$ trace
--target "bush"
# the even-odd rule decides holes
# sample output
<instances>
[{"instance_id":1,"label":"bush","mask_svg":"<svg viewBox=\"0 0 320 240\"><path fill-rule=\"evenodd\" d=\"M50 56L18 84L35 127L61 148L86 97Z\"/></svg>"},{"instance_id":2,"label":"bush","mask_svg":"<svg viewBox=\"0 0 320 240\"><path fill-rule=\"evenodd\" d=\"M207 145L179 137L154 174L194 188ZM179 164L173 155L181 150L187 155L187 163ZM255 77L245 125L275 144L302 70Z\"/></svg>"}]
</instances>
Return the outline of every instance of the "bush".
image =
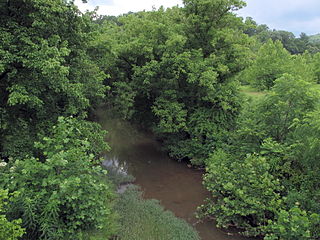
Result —
<instances>
[{"instance_id":1,"label":"bush","mask_svg":"<svg viewBox=\"0 0 320 240\"><path fill-rule=\"evenodd\" d=\"M269 221L269 225L267 227L267 231L269 232L264 239L267 240L276 240L280 239L291 240L297 240L295 239L304 240L316 239L320 236L312 236L312 232L311 229L316 225L320 225L320 216L314 213L310 215L305 211L301 210L297 205L288 211L284 210L279 210L277 221Z\"/></svg>"},{"instance_id":2,"label":"bush","mask_svg":"<svg viewBox=\"0 0 320 240\"><path fill-rule=\"evenodd\" d=\"M83 132L77 119L67 118L59 118L57 126L53 127L51 136L44 138L42 142L37 143L36 147L43 157L40 159L33 157L27 157L23 160L11 160L5 168L0 180L11 191L19 191L19 195L8 207L8 215L21 218L27 231L24 239L80 239L82 230L101 228L103 225L112 226L112 218L111 209L113 194L111 187L102 181L102 177L105 173L100 166L92 153L92 144L84 136L79 138L79 132ZM111 227L109 234L111 235L113 231Z\"/></svg>"},{"instance_id":3,"label":"bush","mask_svg":"<svg viewBox=\"0 0 320 240\"><path fill-rule=\"evenodd\" d=\"M279 179L275 179L269 172L270 166L265 158L254 155L249 155L244 159L239 161L235 159L231 155L219 150L207 160L207 173L204 178L205 186L212 194L214 201L205 208L204 215L212 215L216 217L218 226L226 227L233 225L246 230L245 234L248 235L256 236L264 233L264 226L268 224L268 220L273 218L275 214L280 208L282 201L280 195L282 188Z\"/></svg>"},{"instance_id":4,"label":"bush","mask_svg":"<svg viewBox=\"0 0 320 240\"><path fill-rule=\"evenodd\" d=\"M22 236L24 233L24 229L21 228L21 219L10 221L6 218L6 215L2 214L5 212L5 208L8 203L7 201L11 199L9 199L8 191L6 190L0 189L0 240L15 240Z\"/></svg>"}]
</instances>

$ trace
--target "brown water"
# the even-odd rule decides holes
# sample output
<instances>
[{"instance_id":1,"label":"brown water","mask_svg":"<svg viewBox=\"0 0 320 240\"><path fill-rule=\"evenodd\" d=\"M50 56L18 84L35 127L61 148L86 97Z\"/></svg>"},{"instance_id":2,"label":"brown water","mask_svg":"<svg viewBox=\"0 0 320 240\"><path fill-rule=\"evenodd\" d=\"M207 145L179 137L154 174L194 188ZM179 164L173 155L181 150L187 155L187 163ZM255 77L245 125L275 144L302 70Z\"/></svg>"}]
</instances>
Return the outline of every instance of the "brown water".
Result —
<instances>
[{"instance_id":1,"label":"brown water","mask_svg":"<svg viewBox=\"0 0 320 240\"><path fill-rule=\"evenodd\" d=\"M203 203L204 199L210 195L202 185L202 173L201 171L188 168L187 163L180 163L169 158L165 153L161 151L161 147L152 135L142 132L128 123L123 121L110 118L106 112L101 110L97 113L101 126L108 131L107 141L113 150L106 155L106 164L111 163L119 165L123 172L127 172L136 178L135 183L142 187L145 198L151 198L158 199L165 208L172 211L176 216L184 219L194 226L203 240L238 240L249 239L240 236L235 232L226 232L215 227L215 223L211 221L206 221L201 223L196 219L195 214L197 207Z\"/></svg>"}]
</instances>

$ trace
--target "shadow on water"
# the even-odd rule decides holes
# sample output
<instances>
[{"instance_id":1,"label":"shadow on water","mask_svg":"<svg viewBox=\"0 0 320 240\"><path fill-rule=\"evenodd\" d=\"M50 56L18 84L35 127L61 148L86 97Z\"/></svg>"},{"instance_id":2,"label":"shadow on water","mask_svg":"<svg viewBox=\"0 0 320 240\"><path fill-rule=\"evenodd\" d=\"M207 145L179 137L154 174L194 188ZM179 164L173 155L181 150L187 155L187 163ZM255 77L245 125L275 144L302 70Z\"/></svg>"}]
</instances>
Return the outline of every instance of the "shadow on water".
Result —
<instances>
[{"instance_id":1,"label":"shadow on water","mask_svg":"<svg viewBox=\"0 0 320 240\"><path fill-rule=\"evenodd\" d=\"M105 154L106 161L103 164L109 166L115 166L116 171L124 175L130 174L135 177L135 184L138 184L144 192L144 197L156 199L167 209L172 211L176 216L184 219L195 227L203 240L236 240L249 239L240 236L235 232L226 232L215 227L215 223L211 221L199 222L195 216L195 212L198 206L204 203L204 199L210 195L202 185L202 172L197 170L191 169L184 163L180 163L169 158L165 153L161 151L161 146L151 135L139 130L127 122L110 117L111 115L102 109L97 112L98 121L108 132L106 140L113 150Z\"/></svg>"}]
</instances>

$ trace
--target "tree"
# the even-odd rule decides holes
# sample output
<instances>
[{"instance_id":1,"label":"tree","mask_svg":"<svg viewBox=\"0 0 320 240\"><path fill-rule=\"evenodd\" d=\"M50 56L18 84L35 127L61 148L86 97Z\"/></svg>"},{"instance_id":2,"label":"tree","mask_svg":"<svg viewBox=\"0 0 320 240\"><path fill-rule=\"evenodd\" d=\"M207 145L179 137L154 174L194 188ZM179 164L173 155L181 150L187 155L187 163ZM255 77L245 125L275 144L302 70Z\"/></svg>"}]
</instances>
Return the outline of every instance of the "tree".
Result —
<instances>
[{"instance_id":1,"label":"tree","mask_svg":"<svg viewBox=\"0 0 320 240\"><path fill-rule=\"evenodd\" d=\"M318 53L314 55L313 56L312 60L311 65L313 69L313 73L314 72L317 83L320 83L320 53Z\"/></svg>"},{"instance_id":2,"label":"tree","mask_svg":"<svg viewBox=\"0 0 320 240\"><path fill-rule=\"evenodd\" d=\"M229 32L231 30L230 27L232 23L237 25L241 25L238 17L236 19L231 11L235 11L240 9L245 6L245 2L241 0L220 0L216 1L212 0L184 0L184 10L188 23L186 26L187 30L186 32L188 39L187 45L191 48L198 49L202 49L204 57L208 57L212 53L217 51L220 48L214 45L221 43L226 39L221 30L228 28Z\"/></svg>"},{"instance_id":3,"label":"tree","mask_svg":"<svg viewBox=\"0 0 320 240\"><path fill-rule=\"evenodd\" d=\"M86 51L90 40L90 16L80 16L73 3L61 0L56 1L34 0L23 1L16 0L14 1L6 1L1 9L2 16L0 20L0 52L1 56L0 65L0 104L1 120L0 132L1 136L0 149L2 157L22 157L26 154L33 154L32 142L37 140L37 134L45 132L48 126L53 125L59 115L71 116L71 115L84 117L91 104L95 103L104 96L105 88L102 84L105 76L89 58Z\"/></svg>"},{"instance_id":4,"label":"tree","mask_svg":"<svg viewBox=\"0 0 320 240\"><path fill-rule=\"evenodd\" d=\"M245 70L245 74L248 79L247 82L251 83L254 86L261 90L270 89L274 84L274 80L280 77L285 73L290 73L290 65L291 57L289 52L283 48L283 46L280 41L275 41L269 40L268 42L261 46L257 54L256 58L251 66Z\"/></svg>"},{"instance_id":5,"label":"tree","mask_svg":"<svg viewBox=\"0 0 320 240\"><path fill-rule=\"evenodd\" d=\"M316 42L311 41L312 36L308 36L304 33L301 33L297 39L295 35L291 32L273 29L272 31L266 24L259 25L250 17L245 18L245 24L244 33L245 33L254 38L257 39L260 44L264 44L270 40L276 41L280 41L285 49L292 54L302 54L306 51L313 53L319 52L319 47Z\"/></svg>"},{"instance_id":6,"label":"tree","mask_svg":"<svg viewBox=\"0 0 320 240\"><path fill-rule=\"evenodd\" d=\"M270 233L266 235L265 240L276 240L280 239L293 240L298 239L305 240L314 239L318 238L311 233L312 225L319 224L320 220L320 216L317 214L308 215L306 211L301 210L297 205L288 211L280 210L278 214L279 215L277 221L275 222L270 221L270 225L267 228Z\"/></svg>"},{"instance_id":7,"label":"tree","mask_svg":"<svg viewBox=\"0 0 320 240\"><path fill-rule=\"evenodd\" d=\"M201 165L210 152L222 144L228 133L232 128L240 107L241 98L237 91L237 82L233 77L248 64L247 58L249 39L238 26L242 26L241 19L236 17L230 10L238 9L243 5L243 1L199 1L185 1L185 8L160 9L152 12L142 12L118 18L120 25L110 24L104 25L102 31L110 34L102 34L95 46L109 38L114 44L105 47L109 50L105 57L113 57L113 65L106 66L105 71L110 73L110 79L107 84L111 87L109 97L112 101L111 105L115 108L125 117L151 128L163 142L165 147L171 156L178 159L192 159L193 163ZM104 57L96 55L100 59Z\"/></svg>"},{"instance_id":8,"label":"tree","mask_svg":"<svg viewBox=\"0 0 320 240\"><path fill-rule=\"evenodd\" d=\"M277 141L282 142L285 140L289 132L293 130L292 125L296 120L302 120L307 113L315 109L319 102L319 96L318 91L314 89L313 84L307 82L298 77L286 74L276 80L271 92L266 97L259 107L259 119L264 124L263 128L265 128L270 136Z\"/></svg>"},{"instance_id":9,"label":"tree","mask_svg":"<svg viewBox=\"0 0 320 240\"><path fill-rule=\"evenodd\" d=\"M7 190L0 189L0 239L3 240L16 240L20 238L24 234L24 230L21 226L21 219L10 221L7 218L5 214L5 210L6 206L12 197L12 195L9 199L9 195ZM5 165L4 162L0 162L0 168L4 166L1 165Z\"/></svg>"},{"instance_id":10,"label":"tree","mask_svg":"<svg viewBox=\"0 0 320 240\"><path fill-rule=\"evenodd\" d=\"M276 81L270 92L257 103L250 103L239 116L236 127L229 146L223 148L216 151L206 160L207 172L204 179L206 188L213 194L209 205L203 208L205 216L215 216L219 225L225 227L235 225L245 229L245 234L252 235L266 235L266 239L316 239L318 235L319 218L317 214L319 207L319 176L318 152L319 144L318 122L319 116L318 108L320 103L319 93L312 83L307 82L296 76L285 74Z\"/></svg>"}]
</instances>

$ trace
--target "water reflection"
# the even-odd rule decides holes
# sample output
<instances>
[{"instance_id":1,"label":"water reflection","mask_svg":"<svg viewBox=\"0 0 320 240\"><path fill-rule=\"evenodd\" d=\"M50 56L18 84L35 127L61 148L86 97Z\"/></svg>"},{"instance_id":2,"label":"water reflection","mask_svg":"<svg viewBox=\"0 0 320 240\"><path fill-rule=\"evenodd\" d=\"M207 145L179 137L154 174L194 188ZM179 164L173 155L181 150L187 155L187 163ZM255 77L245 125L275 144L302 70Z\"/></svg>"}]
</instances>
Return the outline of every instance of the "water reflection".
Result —
<instances>
[{"instance_id":1,"label":"water reflection","mask_svg":"<svg viewBox=\"0 0 320 240\"><path fill-rule=\"evenodd\" d=\"M110 171L112 171L117 174L125 176L129 175L128 174L128 167L126 162L124 161L120 162L118 157L116 156L111 156L111 158L108 154L104 154L103 158L105 159L102 164L104 167Z\"/></svg>"}]
</instances>

